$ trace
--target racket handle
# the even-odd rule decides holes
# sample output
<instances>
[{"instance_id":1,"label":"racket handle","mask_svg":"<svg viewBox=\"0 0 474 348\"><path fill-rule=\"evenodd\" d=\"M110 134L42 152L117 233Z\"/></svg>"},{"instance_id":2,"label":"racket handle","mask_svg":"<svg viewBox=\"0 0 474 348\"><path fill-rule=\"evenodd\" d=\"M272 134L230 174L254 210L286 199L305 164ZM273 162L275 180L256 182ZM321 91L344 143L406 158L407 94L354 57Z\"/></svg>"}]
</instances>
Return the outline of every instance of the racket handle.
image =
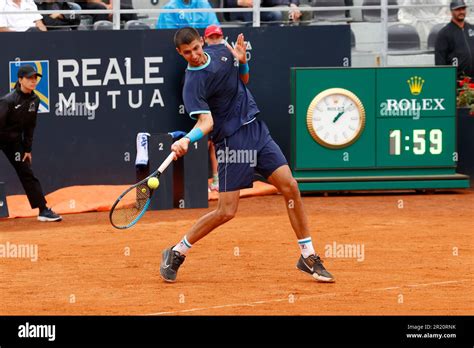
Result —
<instances>
[{"instance_id":1,"label":"racket handle","mask_svg":"<svg viewBox=\"0 0 474 348\"><path fill-rule=\"evenodd\" d=\"M170 164L173 161L175 153L172 151L160 166L158 169L158 172L161 174Z\"/></svg>"}]
</instances>

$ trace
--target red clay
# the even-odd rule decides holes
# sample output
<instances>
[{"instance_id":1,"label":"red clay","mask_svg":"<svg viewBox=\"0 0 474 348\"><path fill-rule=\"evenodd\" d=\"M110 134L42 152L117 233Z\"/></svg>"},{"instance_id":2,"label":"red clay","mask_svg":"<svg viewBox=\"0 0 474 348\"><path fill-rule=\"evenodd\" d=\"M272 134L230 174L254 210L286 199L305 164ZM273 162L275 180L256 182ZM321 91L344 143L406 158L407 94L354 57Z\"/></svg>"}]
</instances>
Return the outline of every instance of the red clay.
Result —
<instances>
[{"instance_id":1,"label":"red clay","mask_svg":"<svg viewBox=\"0 0 474 348\"><path fill-rule=\"evenodd\" d=\"M133 315L156 314L201 315L472 315L474 311L473 269L474 191L459 191L426 195L395 193L303 197L311 224L316 248L325 261L325 266L338 278L335 284L318 283L294 268L300 251L286 215L283 200L279 195L241 199L238 216L195 245L180 270L177 284L165 284L158 275L161 250L177 242L197 218L205 213L207 209L148 212L139 224L128 231L117 231L110 226L107 213L67 215L62 223L44 224L32 219L12 219L0 221L0 243L39 244L39 259L35 263L28 259L0 258L0 315ZM326 245L357 244L364 247L364 260L360 262L355 258L336 258L324 257Z\"/></svg>"}]
</instances>

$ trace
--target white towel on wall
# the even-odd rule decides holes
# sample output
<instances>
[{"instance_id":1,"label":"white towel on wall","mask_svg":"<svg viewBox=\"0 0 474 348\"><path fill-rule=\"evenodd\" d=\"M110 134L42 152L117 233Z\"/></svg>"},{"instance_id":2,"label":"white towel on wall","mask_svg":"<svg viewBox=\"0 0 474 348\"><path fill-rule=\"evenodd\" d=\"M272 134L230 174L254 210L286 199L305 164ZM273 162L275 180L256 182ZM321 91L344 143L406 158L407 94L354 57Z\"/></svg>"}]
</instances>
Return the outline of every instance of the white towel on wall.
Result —
<instances>
[{"instance_id":1,"label":"white towel on wall","mask_svg":"<svg viewBox=\"0 0 474 348\"><path fill-rule=\"evenodd\" d=\"M136 141L137 153L136 158L135 165L147 165L149 160L148 153L148 136L149 138L151 134L142 132L137 134Z\"/></svg>"}]
</instances>

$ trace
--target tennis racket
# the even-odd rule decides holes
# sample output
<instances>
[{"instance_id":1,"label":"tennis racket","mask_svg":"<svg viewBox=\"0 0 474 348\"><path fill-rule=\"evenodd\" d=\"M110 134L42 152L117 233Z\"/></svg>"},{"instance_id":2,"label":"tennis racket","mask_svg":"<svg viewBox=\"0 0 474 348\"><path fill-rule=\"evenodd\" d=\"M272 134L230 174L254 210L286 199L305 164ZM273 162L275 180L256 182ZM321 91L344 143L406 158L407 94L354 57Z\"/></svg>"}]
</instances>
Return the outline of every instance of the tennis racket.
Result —
<instances>
[{"instance_id":1,"label":"tennis racket","mask_svg":"<svg viewBox=\"0 0 474 348\"><path fill-rule=\"evenodd\" d=\"M148 186L148 180L153 177L159 178L160 176L173 160L174 156L174 152L171 152L158 169L151 174L146 178L137 183L126 190L120 195L113 205L109 215L110 222L116 229L126 229L135 225L145 213L149 206L154 190Z\"/></svg>"}]
</instances>

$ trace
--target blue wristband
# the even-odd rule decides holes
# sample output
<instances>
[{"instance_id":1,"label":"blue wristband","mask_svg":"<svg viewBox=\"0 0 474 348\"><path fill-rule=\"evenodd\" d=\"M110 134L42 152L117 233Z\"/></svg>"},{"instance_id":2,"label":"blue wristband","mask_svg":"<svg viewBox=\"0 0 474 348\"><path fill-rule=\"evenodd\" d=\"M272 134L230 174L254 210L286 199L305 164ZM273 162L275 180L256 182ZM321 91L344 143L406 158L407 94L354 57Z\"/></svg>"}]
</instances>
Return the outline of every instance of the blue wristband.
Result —
<instances>
[{"instance_id":1,"label":"blue wristband","mask_svg":"<svg viewBox=\"0 0 474 348\"><path fill-rule=\"evenodd\" d=\"M239 72L241 75L245 75L249 73L249 67L248 63L244 63L246 64L240 64L239 67Z\"/></svg>"},{"instance_id":2,"label":"blue wristband","mask_svg":"<svg viewBox=\"0 0 474 348\"><path fill-rule=\"evenodd\" d=\"M201 139L204 135L201 129L199 128L193 128L189 133L184 136L188 138L189 138L191 143L193 143Z\"/></svg>"}]
</instances>

